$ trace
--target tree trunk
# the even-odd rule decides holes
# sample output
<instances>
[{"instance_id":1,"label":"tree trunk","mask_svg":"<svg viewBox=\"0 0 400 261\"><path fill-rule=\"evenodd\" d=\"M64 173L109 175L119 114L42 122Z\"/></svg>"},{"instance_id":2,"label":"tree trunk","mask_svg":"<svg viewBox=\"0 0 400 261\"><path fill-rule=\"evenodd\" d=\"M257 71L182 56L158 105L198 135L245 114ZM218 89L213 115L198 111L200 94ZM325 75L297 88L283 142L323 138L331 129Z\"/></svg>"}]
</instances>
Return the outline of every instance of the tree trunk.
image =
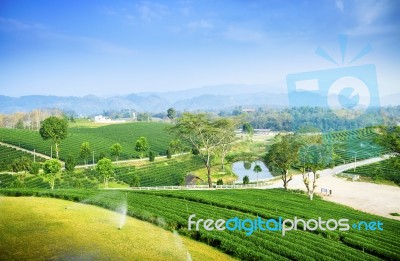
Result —
<instances>
[{"instance_id":1,"label":"tree trunk","mask_svg":"<svg viewBox=\"0 0 400 261\"><path fill-rule=\"evenodd\" d=\"M56 157L58 160L59 158L59 147L57 142L55 142Z\"/></svg>"},{"instance_id":2,"label":"tree trunk","mask_svg":"<svg viewBox=\"0 0 400 261\"><path fill-rule=\"evenodd\" d=\"M207 170L207 174L208 180L209 188L212 188L211 172L211 170L210 157L209 152L207 156L206 166Z\"/></svg>"},{"instance_id":3,"label":"tree trunk","mask_svg":"<svg viewBox=\"0 0 400 261\"><path fill-rule=\"evenodd\" d=\"M313 197L316 186L316 172L313 171L313 179L312 188L309 192L309 196L310 200L313 200Z\"/></svg>"},{"instance_id":4,"label":"tree trunk","mask_svg":"<svg viewBox=\"0 0 400 261\"><path fill-rule=\"evenodd\" d=\"M289 179L287 179L288 174L288 170L284 170L283 174L282 175L282 179L284 184L283 184L286 191L288 188L288 183L292 180L292 176L291 175Z\"/></svg>"},{"instance_id":5,"label":"tree trunk","mask_svg":"<svg viewBox=\"0 0 400 261\"><path fill-rule=\"evenodd\" d=\"M108 178L104 177L104 180L105 188L108 188Z\"/></svg>"}]
</instances>

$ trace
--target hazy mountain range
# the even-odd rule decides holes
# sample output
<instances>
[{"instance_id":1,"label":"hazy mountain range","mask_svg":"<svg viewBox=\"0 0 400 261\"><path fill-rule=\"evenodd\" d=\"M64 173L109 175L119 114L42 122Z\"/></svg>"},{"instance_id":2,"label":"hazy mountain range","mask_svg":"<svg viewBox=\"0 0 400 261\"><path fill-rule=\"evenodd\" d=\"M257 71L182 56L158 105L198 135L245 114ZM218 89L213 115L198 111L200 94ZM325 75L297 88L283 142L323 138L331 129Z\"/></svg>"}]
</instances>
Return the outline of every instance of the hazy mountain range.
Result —
<instances>
[{"instance_id":1,"label":"hazy mountain range","mask_svg":"<svg viewBox=\"0 0 400 261\"><path fill-rule=\"evenodd\" d=\"M116 96L104 98L93 95L78 97L71 96L67 97L38 95L33 95L17 97L12 97L0 95L0 113L11 113L19 111L28 111L38 108L56 108L64 110L71 110L80 115L89 115L98 114L108 110L133 109L140 112L165 112L169 107L173 107L177 110L183 111L186 110L218 110L232 108L239 106L251 108L266 107L280 107L288 105L288 94L284 93L274 93L272 88L264 85L221 85L217 86L211 86L187 90L166 92L153 92L132 94L123 96ZM310 95L299 95L296 105L322 106L327 98L322 95L316 94ZM381 106L396 105L400 105L400 93L397 94L381 97Z\"/></svg>"}]
</instances>

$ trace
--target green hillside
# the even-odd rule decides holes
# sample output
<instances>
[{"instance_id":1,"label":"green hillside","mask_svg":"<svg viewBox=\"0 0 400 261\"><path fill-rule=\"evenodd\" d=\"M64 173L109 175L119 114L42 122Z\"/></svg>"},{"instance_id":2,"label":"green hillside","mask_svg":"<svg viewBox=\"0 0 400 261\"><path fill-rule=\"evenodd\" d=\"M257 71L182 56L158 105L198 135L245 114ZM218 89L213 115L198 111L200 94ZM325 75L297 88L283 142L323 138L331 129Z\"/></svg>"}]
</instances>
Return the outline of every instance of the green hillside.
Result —
<instances>
[{"instance_id":1,"label":"green hillside","mask_svg":"<svg viewBox=\"0 0 400 261\"><path fill-rule=\"evenodd\" d=\"M187 173L197 170L203 167L203 163L199 157L189 157L185 156L166 160L151 162L146 161L143 165L137 166L119 167L118 164L114 170L115 174L111 179L115 187L126 187L131 184L134 175L140 176L140 186L173 186L180 185ZM103 181L96 171L89 168L77 170L73 173L66 172L64 171L57 176L55 183L55 189L76 188L98 188L103 185ZM48 183L43 180L42 176L29 174L24 180L24 186L27 188L41 188L45 189L49 188ZM17 179L17 175L5 174L0 174L0 188L9 188L14 186L13 182Z\"/></svg>"},{"instance_id":2,"label":"green hillside","mask_svg":"<svg viewBox=\"0 0 400 261\"><path fill-rule=\"evenodd\" d=\"M400 222L354 210L350 208L316 198L311 202L306 195L278 189L266 190L227 190L205 191L154 191L148 192L126 191L96 190L2 190L0 193L4 195L15 196L40 196L61 198L101 206L109 209L116 210L126 201L128 205L127 213L131 216L156 224L168 230L173 230L219 249L230 255L243 260L327 260L400 260L400 249L398 245L398 236L400 232ZM296 230L288 231L283 237L280 231L260 231L255 229L251 235L247 236L245 231L230 231L226 229L222 231L207 231L201 227L199 231L188 230L188 216L196 214L196 219L227 219L236 217L254 219L258 217L265 219L278 219L279 217L292 219L296 217L307 220L312 219L348 219L350 225L363 221L379 221L383 223L383 230L367 231L363 228L359 230L351 227L348 231L330 231L318 229L314 231L307 230L303 231L300 224Z\"/></svg>"},{"instance_id":3,"label":"green hillside","mask_svg":"<svg viewBox=\"0 0 400 261\"><path fill-rule=\"evenodd\" d=\"M360 177L365 177L370 178L375 181L383 180L387 180L392 181L399 185L400 185L400 174L399 167L398 165L395 169L393 162L390 161L392 160L385 160L383 161L358 167L354 170L350 170L346 171L346 173L351 174L356 174L362 176Z\"/></svg>"},{"instance_id":4,"label":"green hillside","mask_svg":"<svg viewBox=\"0 0 400 261\"><path fill-rule=\"evenodd\" d=\"M331 143L334 148L334 153L338 156L335 160L335 164L338 165L349 163L349 161L354 161L356 156L356 160L361 160L370 158L374 157L378 157L391 151L381 146L374 141L378 135L372 128L367 128L363 129L360 129L348 131L334 132L322 135L324 142Z\"/></svg>"},{"instance_id":5,"label":"green hillside","mask_svg":"<svg viewBox=\"0 0 400 261\"><path fill-rule=\"evenodd\" d=\"M152 123L137 122L132 123L109 125L96 128L70 128L68 137L61 142L60 158L65 159L70 152L78 158L80 147L83 142L89 142L92 150L94 150L96 159L102 152L109 156L109 151L111 146L118 142L122 145L122 150L120 159L129 159L138 157L140 155L134 149L135 143L138 138L142 136L147 137L151 149L160 155L164 155L167 148L172 137L166 130L169 124L161 123ZM0 128L0 141L15 145L30 150L36 149L36 151L50 156L51 152L51 141L43 141L38 132L34 131L14 129L8 129ZM53 155L55 154L53 150Z\"/></svg>"},{"instance_id":6,"label":"green hillside","mask_svg":"<svg viewBox=\"0 0 400 261\"><path fill-rule=\"evenodd\" d=\"M14 149L9 147L3 146L0 145L0 171L3 171L10 170L10 166L15 159L19 159L24 156L32 159L33 162L33 155L29 153ZM40 157L36 156L36 161L41 162L39 161L44 161L44 159Z\"/></svg>"}]
</instances>

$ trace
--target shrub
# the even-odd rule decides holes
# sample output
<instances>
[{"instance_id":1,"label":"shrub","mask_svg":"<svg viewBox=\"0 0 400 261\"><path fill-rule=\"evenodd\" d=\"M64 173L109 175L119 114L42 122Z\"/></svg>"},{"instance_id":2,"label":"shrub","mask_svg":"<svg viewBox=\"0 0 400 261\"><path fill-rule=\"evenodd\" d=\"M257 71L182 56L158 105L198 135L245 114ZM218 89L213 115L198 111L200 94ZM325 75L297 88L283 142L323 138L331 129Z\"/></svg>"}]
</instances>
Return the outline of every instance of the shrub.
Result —
<instances>
[{"instance_id":1,"label":"shrub","mask_svg":"<svg viewBox=\"0 0 400 261\"><path fill-rule=\"evenodd\" d=\"M36 175L38 174L41 167L41 163L37 162L35 162L31 164L29 171L30 174Z\"/></svg>"},{"instance_id":2,"label":"shrub","mask_svg":"<svg viewBox=\"0 0 400 261\"><path fill-rule=\"evenodd\" d=\"M216 184L219 185L223 185L223 180L222 179L218 179Z\"/></svg>"},{"instance_id":3,"label":"shrub","mask_svg":"<svg viewBox=\"0 0 400 261\"><path fill-rule=\"evenodd\" d=\"M150 151L149 154L149 161L153 162L155 159L155 152L154 151Z\"/></svg>"},{"instance_id":4,"label":"shrub","mask_svg":"<svg viewBox=\"0 0 400 261\"><path fill-rule=\"evenodd\" d=\"M248 177L247 175L243 177L243 183L244 185L249 184L250 180L249 182L249 175Z\"/></svg>"}]
</instances>

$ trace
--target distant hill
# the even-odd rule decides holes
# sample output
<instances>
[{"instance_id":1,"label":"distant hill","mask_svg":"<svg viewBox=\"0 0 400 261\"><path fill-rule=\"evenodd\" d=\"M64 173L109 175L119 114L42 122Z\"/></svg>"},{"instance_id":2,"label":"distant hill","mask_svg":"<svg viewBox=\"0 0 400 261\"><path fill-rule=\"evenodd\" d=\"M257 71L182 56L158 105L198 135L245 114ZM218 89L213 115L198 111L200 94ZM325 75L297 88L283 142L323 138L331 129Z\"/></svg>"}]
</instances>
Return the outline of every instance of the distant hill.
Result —
<instances>
[{"instance_id":1,"label":"distant hill","mask_svg":"<svg viewBox=\"0 0 400 261\"><path fill-rule=\"evenodd\" d=\"M153 92L135 93L123 96L115 96L107 98L98 97L94 95L89 95L81 97L68 96L68 97L37 95L24 96L18 97L0 96L0 113L11 113L19 111L28 111L38 108L56 108L64 110L72 110L81 115L88 115L99 114L106 110L134 109L139 112L159 112L166 111L169 107L173 107L178 110L217 110L242 106L255 108L268 106L271 107L280 107L289 105L288 94L284 93L278 93L280 89L265 85L247 85L236 84L232 85L227 85L209 86L193 89L168 92ZM300 94L291 97L290 105L299 106L320 106L327 103L322 102L326 97L316 94L312 97L309 95ZM400 93L381 98L381 105L400 105Z\"/></svg>"}]
</instances>

